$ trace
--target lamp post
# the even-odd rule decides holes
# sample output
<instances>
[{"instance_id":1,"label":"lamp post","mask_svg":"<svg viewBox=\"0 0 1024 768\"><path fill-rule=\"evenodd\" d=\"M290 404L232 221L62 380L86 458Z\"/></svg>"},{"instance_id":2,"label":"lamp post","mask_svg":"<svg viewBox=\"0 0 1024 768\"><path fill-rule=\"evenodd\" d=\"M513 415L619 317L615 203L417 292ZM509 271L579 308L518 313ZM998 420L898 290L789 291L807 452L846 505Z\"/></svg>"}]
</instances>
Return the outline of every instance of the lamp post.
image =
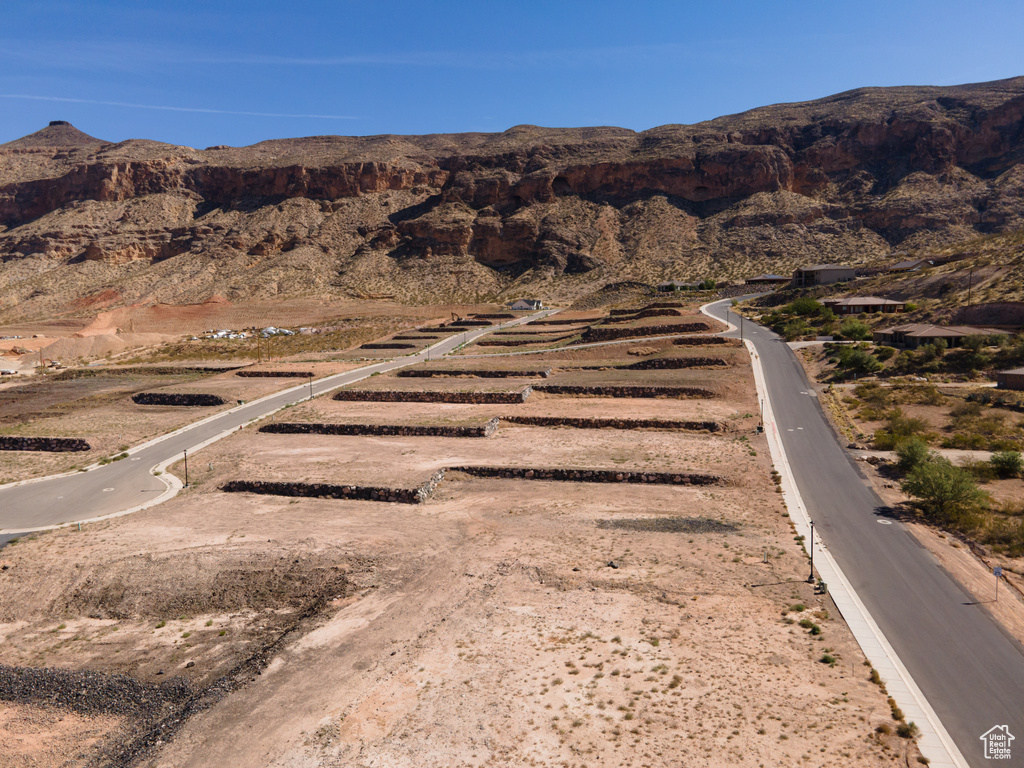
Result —
<instances>
[{"instance_id":1,"label":"lamp post","mask_svg":"<svg viewBox=\"0 0 1024 768\"><path fill-rule=\"evenodd\" d=\"M183 450L184 464L184 487L188 487L189 483L188 482L188 474L187 455L187 451Z\"/></svg>"},{"instance_id":2,"label":"lamp post","mask_svg":"<svg viewBox=\"0 0 1024 768\"><path fill-rule=\"evenodd\" d=\"M810 573L807 580L808 583L814 583L814 567L813 563L814 551L814 525L813 521L810 521L810 540L809 544L810 560Z\"/></svg>"}]
</instances>

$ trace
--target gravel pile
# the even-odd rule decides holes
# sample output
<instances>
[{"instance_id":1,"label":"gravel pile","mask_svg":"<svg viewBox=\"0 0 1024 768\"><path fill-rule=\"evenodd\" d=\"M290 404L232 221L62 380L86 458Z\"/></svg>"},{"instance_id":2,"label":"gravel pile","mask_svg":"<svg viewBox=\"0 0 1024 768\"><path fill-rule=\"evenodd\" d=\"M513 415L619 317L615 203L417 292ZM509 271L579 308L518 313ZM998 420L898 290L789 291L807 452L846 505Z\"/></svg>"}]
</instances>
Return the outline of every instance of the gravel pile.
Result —
<instances>
[{"instance_id":1,"label":"gravel pile","mask_svg":"<svg viewBox=\"0 0 1024 768\"><path fill-rule=\"evenodd\" d=\"M51 706L67 709L83 715L109 714L135 717L156 715L166 705L179 705L195 693L192 686L183 678L175 678L158 685L146 684L126 676L48 668L41 669L0 665L0 699L14 703Z\"/></svg>"}]
</instances>

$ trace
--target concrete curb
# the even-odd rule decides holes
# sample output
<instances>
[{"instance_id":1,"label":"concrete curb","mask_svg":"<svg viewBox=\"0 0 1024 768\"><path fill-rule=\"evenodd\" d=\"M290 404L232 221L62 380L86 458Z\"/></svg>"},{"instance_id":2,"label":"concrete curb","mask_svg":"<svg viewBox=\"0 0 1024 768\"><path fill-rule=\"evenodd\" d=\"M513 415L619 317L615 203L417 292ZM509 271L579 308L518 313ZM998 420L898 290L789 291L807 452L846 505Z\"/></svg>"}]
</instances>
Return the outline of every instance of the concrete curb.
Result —
<instances>
[{"instance_id":1,"label":"concrete curb","mask_svg":"<svg viewBox=\"0 0 1024 768\"><path fill-rule=\"evenodd\" d=\"M744 340L750 356L758 392L763 401L763 419L772 460L782 479L783 496L790 517L800 535L814 547L816 557L815 564L820 577L827 583L830 595L864 653L881 677L889 693L903 711L907 720L916 723L921 730L916 742L930 765L945 768L968 768L968 764L910 674L817 534L811 539L810 517L798 489L776 424L760 358L751 340ZM710 316L706 304L701 307L701 312ZM731 331L736 329L735 325L728 323Z\"/></svg>"}]
</instances>

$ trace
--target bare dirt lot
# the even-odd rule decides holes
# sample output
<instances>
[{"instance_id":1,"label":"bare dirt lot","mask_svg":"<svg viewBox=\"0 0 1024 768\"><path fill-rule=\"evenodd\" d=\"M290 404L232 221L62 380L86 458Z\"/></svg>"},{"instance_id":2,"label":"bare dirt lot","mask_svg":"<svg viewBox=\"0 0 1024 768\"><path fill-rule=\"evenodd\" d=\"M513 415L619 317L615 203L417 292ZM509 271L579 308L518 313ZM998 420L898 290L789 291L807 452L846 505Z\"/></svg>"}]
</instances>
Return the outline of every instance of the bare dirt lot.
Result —
<instances>
[{"instance_id":1,"label":"bare dirt lot","mask_svg":"<svg viewBox=\"0 0 1024 768\"><path fill-rule=\"evenodd\" d=\"M134 716L119 724L91 715L66 726L91 737L116 765L438 765L596 765L729 764L885 765L915 759L912 743L897 737L884 694L869 681L863 657L829 600L805 582L806 562L772 482L764 439L753 435L756 407L748 366L716 371L729 398L706 400L628 399L534 396L520 406L348 403L322 397L278 414L277 419L397 423L482 420L504 413L624 418L721 419L731 425L725 434L703 435L667 430L598 430L501 425L491 438L371 438L264 434L247 428L195 455L196 484L166 504L104 523L29 537L0 552L0 664L126 674L148 685L179 676L197 691L232 683L148 750L137 748L153 722ZM323 479L333 482L418 483L435 468L455 463L711 472L722 476L719 485L681 487L480 479L452 472L420 505L232 494L219 490L223 479ZM12 765L64 765L39 751ZM622 364L640 360L620 344ZM55 711L31 706L32 718Z\"/></svg>"}]
</instances>

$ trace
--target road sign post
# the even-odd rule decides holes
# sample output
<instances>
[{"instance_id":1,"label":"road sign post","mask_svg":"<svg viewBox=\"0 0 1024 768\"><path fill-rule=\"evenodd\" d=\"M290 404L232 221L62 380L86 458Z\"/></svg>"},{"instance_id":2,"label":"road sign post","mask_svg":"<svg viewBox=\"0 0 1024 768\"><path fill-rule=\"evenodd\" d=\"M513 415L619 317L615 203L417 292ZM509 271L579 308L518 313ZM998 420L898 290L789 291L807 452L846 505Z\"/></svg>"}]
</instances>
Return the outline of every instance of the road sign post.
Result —
<instances>
[{"instance_id":1,"label":"road sign post","mask_svg":"<svg viewBox=\"0 0 1024 768\"><path fill-rule=\"evenodd\" d=\"M810 536L809 543L810 565L810 573L807 580L808 583L814 583L814 567L813 563L814 553L814 525L813 521L810 521Z\"/></svg>"}]
</instances>

